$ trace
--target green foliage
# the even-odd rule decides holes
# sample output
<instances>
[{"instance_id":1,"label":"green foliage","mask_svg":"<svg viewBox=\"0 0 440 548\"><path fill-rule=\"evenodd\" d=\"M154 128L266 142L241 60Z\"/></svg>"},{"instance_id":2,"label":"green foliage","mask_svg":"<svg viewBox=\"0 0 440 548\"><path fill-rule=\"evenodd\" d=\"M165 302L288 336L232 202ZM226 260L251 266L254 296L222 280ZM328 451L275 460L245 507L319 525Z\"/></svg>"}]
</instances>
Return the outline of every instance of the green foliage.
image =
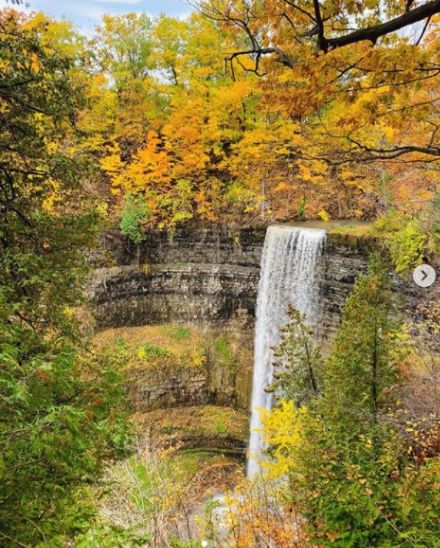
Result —
<instances>
[{"instance_id":1,"label":"green foliage","mask_svg":"<svg viewBox=\"0 0 440 548\"><path fill-rule=\"evenodd\" d=\"M166 326L164 329L164 333L169 337L177 341L181 341L188 340L191 335L191 331L188 327L176 325L174 326Z\"/></svg>"},{"instance_id":2,"label":"green foliage","mask_svg":"<svg viewBox=\"0 0 440 548\"><path fill-rule=\"evenodd\" d=\"M115 546L175 546L184 545L184 539L192 539L193 535L188 525L187 483L193 478L200 466L205 460L203 456L185 455L166 452L162 453L150 453L144 449L123 462L117 463L109 469L104 492L101 497L102 516L98 518L90 529L80 539L84 548L98 546L110 547ZM211 460L213 456L208 456L207 463ZM114 526L113 521L122 526ZM191 546L198 545L192 541Z\"/></svg>"},{"instance_id":3,"label":"green foliage","mask_svg":"<svg viewBox=\"0 0 440 548\"><path fill-rule=\"evenodd\" d=\"M404 275L422 263L424 253L428 250L429 237L434 242L433 246L435 250L435 198L432 204L432 212L429 213L430 221L428 222L422 220L406 218L396 210L392 210L385 215L378 218L374 224L374 230L386 239L384 240L389 242L390 254L396 272Z\"/></svg>"},{"instance_id":4,"label":"green foliage","mask_svg":"<svg viewBox=\"0 0 440 548\"><path fill-rule=\"evenodd\" d=\"M145 358L155 358L166 357L170 356L170 352L166 349L156 345L146 342L139 348L137 353L138 357Z\"/></svg>"},{"instance_id":5,"label":"green foliage","mask_svg":"<svg viewBox=\"0 0 440 548\"><path fill-rule=\"evenodd\" d=\"M311 328L306 325L304 316L289 303L288 312L289 322L281 329L280 338L280 343L274 354L276 358L273 366L277 369L274 374L274 381L269 389L274 392L277 399L285 399L294 401L298 405L302 405L318 395L321 383L322 367L322 358L319 351L314 345L311 338L312 334Z\"/></svg>"},{"instance_id":6,"label":"green foliage","mask_svg":"<svg viewBox=\"0 0 440 548\"><path fill-rule=\"evenodd\" d=\"M279 424L270 437L284 448L274 447L275 462L268 468L276 471L277 466L288 469L291 504L307 521L311 541L323 546L435 546L440 530L435 518L438 514L439 498L433 487L439 479L439 457L418 465L411 460L399 426L399 404L396 391L400 376L399 365L408 353L408 342L397 320L387 270L376 257L372 257L367 273L359 278L344 308L342 322L324 371L322 392L309 407L294 415L288 415L289 407L284 401L274 412L272 424ZM287 429L283 415L296 423ZM293 369L292 382L295 386L297 370Z\"/></svg>"},{"instance_id":7,"label":"green foliage","mask_svg":"<svg viewBox=\"0 0 440 548\"><path fill-rule=\"evenodd\" d=\"M81 355L69 342L60 340L56 346L38 351L41 342L37 338L29 342L24 349L19 342L27 338L20 326L11 326L4 316L0 321L1 329L0 354L3 365L0 376L1 397L0 402L0 447L2 456L0 498L3 502L0 511L0 535L28 542L42 541L41 536L50 537L60 532L74 534L76 526L63 517L76 504L74 487L94 480L101 470L105 459L122 455L129 441L125 419L124 389L119 375L115 373L114 364L103 356Z\"/></svg>"},{"instance_id":8,"label":"green foliage","mask_svg":"<svg viewBox=\"0 0 440 548\"><path fill-rule=\"evenodd\" d=\"M157 326L143 326L102 331L96 335L94 340L96 345L117 357L122 366L122 370L127 374L136 369L161 369L163 376L180 368L204 367L207 360L207 344L206 337L200 331L182 326L172 325L159 325Z\"/></svg>"},{"instance_id":9,"label":"green foliage","mask_svg":"<svg viewBox=\"0 0 440 548\"><path fill-rule=\"evenodd\" d=\"M400 350L401 341L399 324L393 317L395 311L388 272L377 256L373 256L370 261L368 272L357 280L354 291L349 297L344 307L342 322L325 369L322 405L326 415L343 428L353 429L353 432L359 432L362 424L366 427L376 422L379 414L385 413L392 404L393 389L397 381L399 360L402 356Z\"/></svg>"},{"instance_id":10,"label":"green foliage","mask_svg":"<svg viewBox=\"0 0 440 548\"><path fill-rule=\"evenodd\" d=\"M426 246L426 237L418 221L409 221L400 228L393 236L390 245L390 251L397 273L402 274L406 273L422 263L424 253Z\"/></svg>"},{"instance_id":11,"label":"green foliage","mask_svg":"<svg viewBox=\"0 0 440 548\"><path fill-rule=\"evenodd\" d=\"M303 195L297 207L297 213L299 217L299 218L303 219L305 218L306 208L306 197L304 196Z\"/></svg>"},{"instance_id":12,"label":"green foliage","mask_svg":"<svg viewBox=\"0 0 440 548\"><path fill-rule=\"evenodd\" d=\"M397 210L392 210L377 219L374 224L374 230L386 239L389 243L390 253L396 273L405 274L417 266L422 262L423 256L427 248L427 236L428 230L422 226L421 222L415 219L408 219L404 217Z\"/></svg>"},{"instance_id":13,"label":"green foliage","mask_svg":"<svg viewBox=\"0 0 440 548\"><path fill-rule=\"evenodd\" d=\"M146 231L143 225L143 223L149 219L149 212L148 207L144 198L142 195L136 195L129 194L126 198L123 210L120 224L121 232L129 238L133 243L138 244L142 243L146 237Z\"/></svg>"},{"instance_id":14,"label":"green foliage","mask_svg":"<svg viewBox=\"0 0 440 548\"><path fill-rule=\"evenodd\" d=\"M430 249L438 254L440 251L440 187L436 192L432 201L431 206L428 211L428 222L430 242Z\"/></svg>"},{"instance_id":15,"label":"green foliage","mask_svg":"<svg viewBox=\"0 0 440 548\"><path fill-rule=\"evenodd\" d=\"M401 226L402 222L401 216L398 211L394 209L389 211L385 214L377 218L374 224L374 228L378 233L383 234L387 234L397 232Z\"/></svg>"},{"instance_id":16,"label":"green foliage","mask_svg":"<svg viewBox=\"0 0 440 548\"><path fill-rule=\"evenodd\" d=\"M399 486L399 516L400 520L399 527L399 539L413 546L437 546L438 542L440 529L438 519L440 512L440 492L438 485L440 478L440 460L438 456L427 460L419 467L409 468L405 473Z\"/></svg>"},{"instance_id":17,"label":"green foliage","mask_svg":"<svg viewBox=\"0 0 440 548\"><path fill-rule=\"evenodd\" d=\"M83 533L78 535L75 539L75 548L89 548L97 546L100 548L120 548L138 546L146 546L151 539L150 535L140 533L135 530L99 521Z\"/></svg>"},{"instance_id":18,"label":"green foliage","mask_svg":"<svg viewBox=\"0 0 440 548\"><path fill-rule=\"evenodd\" d=\"M216 358L220 360L224 365L231 365L233 358L232 352L227 339L224 337L220 337L214 340L214 349L216 356Z\"/></svg>"},{"instance_id":19,"label":"green foliage","mask_svg":"<svg viewBox=\"0 0 440 548\"><path fill-rule=\"evenodd\" d=\"M87 202L79 181L90 174L90 165L76 148L77 138L74 128L79 110L85 102L79 80L75 78L75 58L71 56L67 41L58 50L43 17L26 26L18 14L0 10L0 49L2 57L2 111L2 130L0 138L0 160L3 176L0 190L0 544L5 545L57 545L59 536L73 537L93 515L93 505L83 504L78 499L82 485L96 480L106 459L122 456L129 438L125 420L125 396L122 383L111 358L92 354L87 349L75 318L75 309L82 301L82 287L88 272L83 250L93 243L99 217L88 195ZM63 140L69 140L70 147L59 146Z\"/></svg>"},{"instance_id":20,"label":"green foliage","mask_svg":"<svg viewBox=\"0 0 440 548\"><path fill-rule=\"evenodd\" d=\"M215 432L220 435L223 435L227 433L227 427L225 423L220 419L219 418L216 422L215 427Z\"/></svg>"}]
</instances>

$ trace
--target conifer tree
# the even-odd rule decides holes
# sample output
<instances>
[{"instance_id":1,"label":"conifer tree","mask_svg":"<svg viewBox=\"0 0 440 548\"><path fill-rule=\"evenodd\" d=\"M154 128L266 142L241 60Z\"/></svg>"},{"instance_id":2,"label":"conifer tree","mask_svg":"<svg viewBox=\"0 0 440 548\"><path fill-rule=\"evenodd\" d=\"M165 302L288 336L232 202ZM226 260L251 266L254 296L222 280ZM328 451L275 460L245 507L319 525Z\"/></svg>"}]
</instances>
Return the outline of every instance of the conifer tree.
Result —
<instances>
[{"instance_id":1,"label":"conifer tree","mask_svg":"<svg viewBox=\"0 0 440 548\"><path fill-rule=\"evenodd\" d=\"M397 409L397 402L393 395L399 375L398 368L402 357L401 330L395 315L395 310L388 272L377 256L372 256L366 273L358 278L355 287L344 308L342 322L324 372L322 396L305 423L304 445L300 450L302 494L307 500L305 513L310 521L312 534L327 536L326 544L334 542L340 546L373 546L395 539L398 519L398 494L399 484L396 480L407 459L402 448L402 441L392 419Z\"/></svg>"},{"instance_id":2,"label":"conifer tree","mask_svg":"<svg viewBox=\"0 0 440 548\"><path fill-rule=\"evenodd\" d=\"M280 343L275 352L276 359L273 366L278 370L274 373L274 381L270 388L275 393L275 397L294 401L296 405L302 406L318 395L321 383L322 365L322 359L319 349L315 347L312 338L312 330L306 323L304 315L289 303L288 310L289 322L281 329Z\"/></svg>"},{"instance_id":3,"label":"conifer tree","mask_svg":"<svg viewBox=\"0 0 440 548\"><path fill-rule=\"evenodd\" d=\"M399 500L401 489L399 478L411 468L401 437L394 420L398 407L393 395L399 375L398 369L404 347L399 323L396 319L389 275L378 257L372 256L366 273L359 277L343 311L342 322L333 347L322 374L321 393L308 406L295 410L285 402L273 411L274 417L265 421L266 440L273 445L274 463L268 465L270 472L287 470L290 482L289 492L293 507L306 519L310 539L320 545L353 546L395 545L400 534L404 534L407 524L403 524ZM304 380L304 338L292 335L292 324L284 330L280 348L282 356L290 355L289 366L277 381L290 388L285 393L287 397L298 397L299 380Z\"/></svg>"},{"instance_id":4,"label":"conifer tree","mask_svg":"<svg viewBox=\"0 0 440 548\"><path fill-rule=\"evenodd\" d=\"M392 405L393 393L398 377L398 367L400 355L399 324L395 312L395 306L390 286L391 280L386 269L376 255L371 257L367 273L359 278L344 308L342 322L327 364L324 377L324 389L321 407L327 422L354 430L376 424L381 415L389 411Z\"/></svg>"}]
</instances>

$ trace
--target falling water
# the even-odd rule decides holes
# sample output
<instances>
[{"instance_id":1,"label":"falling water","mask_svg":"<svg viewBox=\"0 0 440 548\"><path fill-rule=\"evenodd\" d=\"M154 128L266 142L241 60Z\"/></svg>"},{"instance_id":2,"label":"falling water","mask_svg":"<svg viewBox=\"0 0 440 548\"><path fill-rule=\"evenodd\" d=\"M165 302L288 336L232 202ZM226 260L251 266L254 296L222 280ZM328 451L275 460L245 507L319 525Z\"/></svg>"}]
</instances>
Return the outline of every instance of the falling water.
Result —
<instances>
[{"instance_id":1,"label":"falling water","mask_svg":"<svg viewBox=\"0 0 440 548\"><path fill-rule=\"evenodd\" d=\"M263 250L256 314L256 320L253 382L248 467L247 472L249 477L260 470L258 462L265 447L260 433L254 430L261 428L259 408L270 409L272 405L272 395L264 390L271 383L273 371L273 348L278 344L280 327L287 322L287 306L290 302L305 315L308 323L312 325L316 322L319 310L319 286L321 274L320 270L322 251L326 236L326 230L275 225L267 229Z\"/></svg>"}]
</instances>

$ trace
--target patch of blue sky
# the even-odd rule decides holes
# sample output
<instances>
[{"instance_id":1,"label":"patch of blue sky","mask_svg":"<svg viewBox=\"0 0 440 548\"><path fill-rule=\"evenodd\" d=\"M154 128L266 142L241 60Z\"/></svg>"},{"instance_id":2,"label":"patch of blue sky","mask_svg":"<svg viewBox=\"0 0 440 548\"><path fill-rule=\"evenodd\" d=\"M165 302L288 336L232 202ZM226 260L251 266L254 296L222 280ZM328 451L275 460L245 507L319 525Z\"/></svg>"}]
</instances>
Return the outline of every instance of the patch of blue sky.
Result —
<instances>
[{"instance_id":1,"label":"patch of blue sky","mask_svg":"<svg viewBox=\"0 0 440 548\"><path fill-rule=\"evenodd\" d=\"M72 22L80 29L84 31L90 31L100 20L103 14L110 14L115 15L130 12L144 12L152 16L162 13L172 16L183 18L191 12L189 5L183 0L75 0L25 0L19 9L24 9L27 11L41 11L50 15L56 18L65 18ZM7 0L0 0L0 8L10 6L12 4Z\"/></svg>"}]
</instances>

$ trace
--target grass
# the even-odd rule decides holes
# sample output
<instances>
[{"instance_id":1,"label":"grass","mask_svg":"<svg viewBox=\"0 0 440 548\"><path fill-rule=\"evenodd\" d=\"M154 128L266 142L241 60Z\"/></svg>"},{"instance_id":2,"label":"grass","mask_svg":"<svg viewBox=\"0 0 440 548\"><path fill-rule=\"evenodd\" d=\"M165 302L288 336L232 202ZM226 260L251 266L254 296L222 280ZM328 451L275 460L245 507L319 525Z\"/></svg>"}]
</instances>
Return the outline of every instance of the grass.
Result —
<instances>
[{"instance_id":1,"label":"grass","mask_svg":"<svg viewBox=\"0 0 440 548\"><path fill-rule=\"evenodd\" d=\"M229 407L206 405L204 406L194 406L155 410L145 413L138 413L133 416L133 421L137 429L141 431L152 429L159 436L177 435L214 436L224 437L229 436L246 441L248 436L248 413L244 411L239 411Z\"/></svg>"},{"instance_id":2,"label":"grass","mask_svg":"<svg viewBox=\"0 0 440 548\"><path fill-rule=\"evenodd\" d=\"M335 234L348 235L352 236L361 237L374 236L375 234L374 228L372 224L365 224L351 223L353 224L329 226L328 230L329 234Z\"/></svg>"},{"instance_id":3,"label":"grass","mask_svg":"<svg viewBox=\"0 0 440 548\"><path fill-rule=\"evenodd\" d=\"M162 327L164 335L176 341L185 341L191 338L191 331L188 327L177 325L166 325Z\"/></svg>"},{"instance_id":4,"label":"grass","mask_svg":"<svg viewBox=\"0 0 440 548\"><path fill-rule=\"evenodd\" d=\"M113 328L102 331L96 334L94 338L94 343L98 350L104 350L108 352L113 352L120 357L124 363L124 370L140 368L169 367L175 368L200 367L207 362L207 344L206 335L197 330L183 326L165 324L167 325Z\"/></svg>"},{"instance_id":5,"label":"grass","mask_svg":"<svg viewBox=\"0 0 440 548\"><path fill-rule=\"evenodd\" d=\"M192 451L180 452L173 455L173 459L175 459L176 468L180 470L181 474L181 480L189 479L205 466L219 462L225 462L226 460L224 456L201 450L194 450Z\"/></svg>"},{"instance_id":6,"label":"grass","mask_svg":"<svg viewBox=\"0 0 440 548\"><path fill-rule=\"evenodd\" d=\"M219 358L221 363L228 366L232 364L233 357L232 352L228 343L227 339L225 337L221 337L214 340L214 349L217 359Z\"/></svg>"},{"instance_id":7,"label":"grass","mask_svg":"<svg viewBox=\"0 0 440 548\"><path fill-rule=\"evenodd\" d=\"M98 513L93 527L82 541L81 546L151 546L151 538L158 538L160 542L153 545L180 546L199 546L199 543L180 543L174 537L177 525L182 532L188 522L188 516L218 490L232 489L243 477L242 466L234 459L202 451L195 451L184 453L172 451L164 453L139 451L127 459L110 465L107 469L102 481L91 488L89 495L91 501L98 501ZM168 535L170 531L170 543L165 541ZM110 530L111 536L102 533Z\"/></svg>"},{"instance_id":8,"label":"grass","mask_svg":"<svg viewBox=\"0 0 440 548\"><path fill-rule=\"evenodd\" d=\"M365 221L349 220L331 220L327 221L307 221L295 223L290 223L294 226L325 229L328 234L338 234L356 237L364 237L374 235L374 223Z\"/></svg>"},{"instance_id":9,"label":"grass","mask_svg":"<svg viewBox=\"0 0 440 548\"><path fill-rule=\"evenodd\" d=\"M115 328L108 329L98 332L94 338L94 343L97 350L112 353L124 363L124 371L139 369L163 367L170 369L196 367L202 367L208 364L208 354L211 360L222 367L233 368L246 367L250 357L245 353L241 344L231 336L216 336L211 332L206 332L198 329L180 325L165 324L159 325Z\"/></svg>"}]
</instances>

